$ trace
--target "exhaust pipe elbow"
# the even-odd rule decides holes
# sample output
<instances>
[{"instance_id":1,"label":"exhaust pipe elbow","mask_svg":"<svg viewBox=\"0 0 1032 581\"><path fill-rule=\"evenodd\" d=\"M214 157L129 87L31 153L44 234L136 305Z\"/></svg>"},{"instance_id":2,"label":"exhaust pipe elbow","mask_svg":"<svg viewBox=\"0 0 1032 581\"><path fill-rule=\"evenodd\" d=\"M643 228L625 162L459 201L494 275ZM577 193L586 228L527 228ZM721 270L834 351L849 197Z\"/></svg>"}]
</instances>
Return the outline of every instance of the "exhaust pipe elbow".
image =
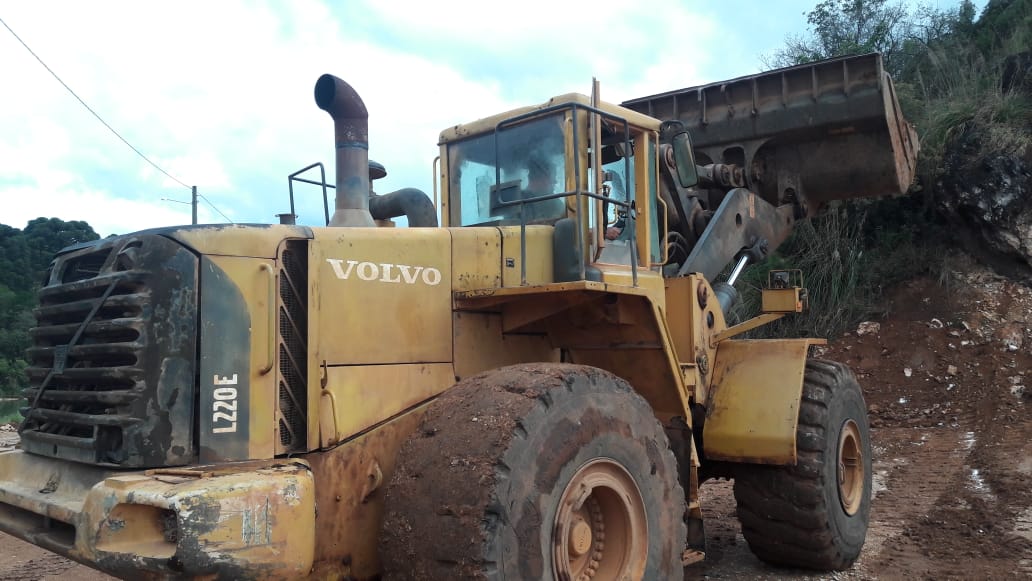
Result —
<instances>
[{"instance_id":1,"label":"exhaust pipe elbow","mask_svg":"<svg viewBox=\"0 0 1032 581\"><path fill-rule=\"evenodd\" d=\"M334 122L336 157L336 184L335 210L329 226L376 226L369 211L368 126L368 112L360 96L348 83L333 75L325 74L318 79L314 91L316 104L330 115Z\"/></svg>"},{"instance_id":2,"label":"exhaust pipe elbow","mask_svg":"<svg viewBox=\"0 0 1032 581\"><path fill-rule=\"evenodd\" d=\"M374 196L369 203L371 215L377 220L386 220L403 215L407 216L409 227L438 227L437 211L427 194L420 190L413 188L406 188L388 194Z\"/></svg>"}]
</instances>

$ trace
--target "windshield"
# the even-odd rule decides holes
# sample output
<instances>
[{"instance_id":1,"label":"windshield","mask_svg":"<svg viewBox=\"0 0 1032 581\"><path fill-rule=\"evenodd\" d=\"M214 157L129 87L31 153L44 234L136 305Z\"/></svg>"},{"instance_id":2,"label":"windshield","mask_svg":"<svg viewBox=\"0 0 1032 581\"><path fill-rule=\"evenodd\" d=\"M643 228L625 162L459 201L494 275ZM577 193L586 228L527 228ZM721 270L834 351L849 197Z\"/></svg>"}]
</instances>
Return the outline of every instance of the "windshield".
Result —
<instances>
[{"instance_id":1,"label":"windshield","mask_svg":"<svg viewBox=\"0 0 1032 581\"><path fill-rule=\"evenodd\" d=\"M565 192L566 172L565 149L561 115L551 115L450 145L448 150L450 219L451 225L519 225L522 214L528 224L550 224L566 215L564 198L540 199L544 196Z\"/></svg>"}]
</instances>

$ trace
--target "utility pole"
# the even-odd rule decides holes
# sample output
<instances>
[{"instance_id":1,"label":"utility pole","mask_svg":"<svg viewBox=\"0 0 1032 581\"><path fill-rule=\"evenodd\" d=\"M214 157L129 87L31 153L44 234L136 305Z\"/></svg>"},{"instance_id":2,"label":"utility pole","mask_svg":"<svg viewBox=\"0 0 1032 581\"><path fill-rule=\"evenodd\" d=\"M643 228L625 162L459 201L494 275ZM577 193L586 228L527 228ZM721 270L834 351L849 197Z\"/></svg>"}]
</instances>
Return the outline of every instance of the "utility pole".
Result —
<instances>
[{"instance_id":1,"label":"utility pole","mask_svg":"<svg viewBox=\"0 0 1032 581\"><path fill-rule=\"evenodd\" d=\"M198 207L198 202L197 187L192 185L192 224L195 225L198 223L197 211Z\"/></svg>"}]
</instances>

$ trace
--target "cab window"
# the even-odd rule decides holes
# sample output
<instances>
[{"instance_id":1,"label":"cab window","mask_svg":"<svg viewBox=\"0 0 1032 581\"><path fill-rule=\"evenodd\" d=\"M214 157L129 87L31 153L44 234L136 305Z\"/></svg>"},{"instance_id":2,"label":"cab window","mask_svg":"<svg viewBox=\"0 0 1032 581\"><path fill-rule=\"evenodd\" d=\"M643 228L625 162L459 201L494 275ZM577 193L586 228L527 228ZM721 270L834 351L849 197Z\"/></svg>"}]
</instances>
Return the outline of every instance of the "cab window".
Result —
<instances>
[{"instance_id":1,"label":"cab window","mask_svg":"<svg viewBox=\"0 0 1032 581\"><path fill-rule=\"evenodd\" d=\"M561 115L551 115L452 144L448 147L450 223L463 226L504 225L519 224L522 216L529 224L552 223L565 215L565 204L562 198L546 198L565 191L566 160Z\"/></svg>"}]
</instances>

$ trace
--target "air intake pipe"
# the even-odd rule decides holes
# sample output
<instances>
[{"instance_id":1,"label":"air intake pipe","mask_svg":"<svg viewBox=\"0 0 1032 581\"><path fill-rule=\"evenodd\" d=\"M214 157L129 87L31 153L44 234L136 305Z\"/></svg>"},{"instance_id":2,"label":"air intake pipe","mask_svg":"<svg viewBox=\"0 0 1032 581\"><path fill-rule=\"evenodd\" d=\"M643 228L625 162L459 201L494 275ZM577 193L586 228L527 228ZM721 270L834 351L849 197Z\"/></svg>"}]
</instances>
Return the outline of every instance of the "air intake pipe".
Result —
<instances>
[{"instance_id":1,"label":"air intake pipe","mask_svg":"<svg viewBox=\"0 0 1032 581\"><path fill-rule=\"evenodd\" d=\"M375 227L374 222L369 210L368 139L368 112L361 98L350 85L333 75L325 74L320 77L315 85L314 94L317 105L329 113L334 122L336 149L336 187L335 210L328 226L347 227L362 226Z\"/></svg>"},{"instance_id":2,"label":"air intake pipe","mask_svg":"<svg viewBox=\"0 0 1032 581\"><path fill-rule=\"evenodd\" d=\"M437 213L431 200L423 191L413 188L405 188L383 195L374 195L369 202L370 211L375 220L388 220L395 217L406 216L410 227L438 227Z\"/></svg>"}]
</instances>

